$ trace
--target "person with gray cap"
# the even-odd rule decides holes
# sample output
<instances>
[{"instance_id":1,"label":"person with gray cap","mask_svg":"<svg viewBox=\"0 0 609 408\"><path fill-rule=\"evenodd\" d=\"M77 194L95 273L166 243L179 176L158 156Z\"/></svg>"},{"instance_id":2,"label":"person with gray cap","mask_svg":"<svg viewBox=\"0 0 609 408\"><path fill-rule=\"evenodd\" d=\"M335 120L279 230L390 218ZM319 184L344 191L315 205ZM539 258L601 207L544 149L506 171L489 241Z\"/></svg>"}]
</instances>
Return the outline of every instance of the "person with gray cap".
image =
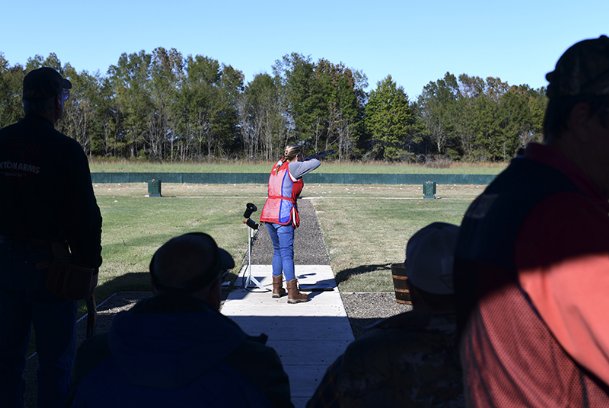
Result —
<instances>
[{"instance_id":1,"label":"person with gray cap","mask_svg":"<svg viewBox=\"0 0 609 408\"><path fill-rule=\"evenodd\" d=\"M405 269L413 307L412 311L402 313L379 322L349 345L344 353L330 366L312 398L308 401L307 408L330 407L409 407L413 406L436 407L465 407L456 335L456 316L453 291L453 255L459 228L453 224L434 222L416 232L408 241L406 249Z\"/></svg>"},{"instance_id":2,"label":"person with gray cap","mask_svg":"<svg viewBox=\"0 0 609 408\"><path fill-rule=\"evenodd\" d=\"M150 273L154 296L139 302L130 310L116 315L107 334L96 336L84 342L77 355L72 406L98 407L102 408L127 406L162 407L291 407L289 381L276 352L265 344L266 335L256 337L245 334L235 322L220 313L221 295L221 283L226 271L234 267L234 260L228 252L218 247L214 239L206 233L193 232L170 239L157 250L150 263Z\"/></svg>"},{"instance_id":3,"label":"person with gray cap","mask_svg":"<svg viewBox=\"0 0 609 408\"><path fill-rule=\"evenodd\" d=\"M30 337L30 327L33 326L38 362L38 405L42 407L66 406L76 345L75 335L76 307L75 299L88 296L96 283L97 269L101 263L101 228L102 220L93 190L87 158L78 142L54 129L61 116L72 85L53 68L45 67L28 72L23 79L23 103L25 117L17 123L0 129L0 407L23 407L24 385L23 374ZM70 288L81 279L84 284L80 292L62 292L61 288ZM62 255L61 266L57 258L58 254Z\"/></svg>"},{"instance_id":4,"label":"person with gray cap","mask_svg":"<svg viewBox=\"0 0 609 408\"><path fill-rule=\"evenodd\" d=\"M530 143L522 156L516 157L470 206L463 219L455 256L455 281L461 354L467 402L472 406L516 406L539 407L568 406L609 406L609 334L606 317L609 306L609 69L609 37L603 36L575 43L560 57L554 70L546 75L548 82L543 144Z\"/></svg>"}]
</instances>

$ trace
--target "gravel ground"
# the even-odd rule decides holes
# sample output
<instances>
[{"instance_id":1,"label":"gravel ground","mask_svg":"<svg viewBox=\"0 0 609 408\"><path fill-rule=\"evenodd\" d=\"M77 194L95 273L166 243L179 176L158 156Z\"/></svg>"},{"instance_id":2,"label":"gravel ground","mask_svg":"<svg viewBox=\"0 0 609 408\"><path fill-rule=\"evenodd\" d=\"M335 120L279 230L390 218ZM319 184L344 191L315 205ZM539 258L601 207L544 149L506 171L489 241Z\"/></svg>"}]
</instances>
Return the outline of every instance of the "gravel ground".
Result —
<instances>
[{"instance_id":1,"label":"gravel ground","mask_svg":"<svg viewBox=\"0 0 609 408\"><path fill-rule=\"evenodd\" d=\"M400 304L395 301L395 296L393 292L375 293L357 293L340 293L355 336L359 336L365 329L382 319L412 309L409 305ZM296 230L294 243L295 251L295 264L300 265L329 265L330 261L321 230L317 218L314 207L309 200L303 199L298 201L299 212L301 217L301 226ZM262 226L259 231L252 246L252 264L271 264L273 248L266 227Z\"/></svg>"},{"instance_id":2,"label":"gravel ground","mask_svg":"<svg viewBox=\"0 0 609 408\"><path fill-rule=\"evenodd\" d=\"M360 293L349 292L340 294L355 337L359 336L365 329L382 319L410 310L412 306L396 303L394 292L368 293ZM326 265L330 263L322 232L318 222L314 207L309 200L299 200L299 211L301 215L301 225L295 233L295 263L302 265ZM152 294L144 292L124 292L115 294L109 298L98 303L97 333L103 333L107 331L114 315L120 311L127 310L138 300ZM252 245L252 264L270 264L272 260L272 245L266 227L261 226ZM84 328L85 324L83 320L79 325L79 343L84 337ZM225 299L228 294L227 289L223 294Z\"/></svg>"},{"instance_id":3,"label":"gravel ground","mask_svg":"<svg viewBox=\"0 0 609 408\"><path fill-rule=\"evenodd\" d=\"M294 238L294 261L296 265L329 265L330 263L328 252L323 239L323 235L316 216L315 209L310 200L305 200L299 199L298 206L301 222L300 227L295 231ZM270 265L272 262L273 250L271 241L266 226L261 224L252 247L252 264L257 265ZM259 218L256 213L252 218Z\"/></svg>"},{"instance_id":4,"label":"gravel ground","mask_svg":"<svg viewBox=\"0 0 609 408\"><path fill-rule=\"evenodd\" d=\"M372 325L385 318L404 312L412 310L412 306L404 304L396 303L394 292L359 293L350 292L346 293L341 293L342 300L354 334L356 338Z\"/></svg>"}]
</instances>

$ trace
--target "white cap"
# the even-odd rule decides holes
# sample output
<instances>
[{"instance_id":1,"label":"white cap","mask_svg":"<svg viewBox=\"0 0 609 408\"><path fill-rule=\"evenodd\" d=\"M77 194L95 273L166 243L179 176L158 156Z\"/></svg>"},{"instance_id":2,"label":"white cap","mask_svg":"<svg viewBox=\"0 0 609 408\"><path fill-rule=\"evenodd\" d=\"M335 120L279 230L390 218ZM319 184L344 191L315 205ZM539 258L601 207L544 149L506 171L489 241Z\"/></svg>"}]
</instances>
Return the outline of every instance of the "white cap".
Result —
<instances>
[{"instance_id":1,"label":"white cap","mask_svg":"<svg viewBox=\"0 0 609 408\"><path fill-rule=\"evenodd\" d=\"M442 295L453 294L453 268L454 252L460 227L455 225L441 222L434 222L417 231L407 242L406 250L405 271L410 283L417 288L429 293Z\"/></svg>"}]
</instances>

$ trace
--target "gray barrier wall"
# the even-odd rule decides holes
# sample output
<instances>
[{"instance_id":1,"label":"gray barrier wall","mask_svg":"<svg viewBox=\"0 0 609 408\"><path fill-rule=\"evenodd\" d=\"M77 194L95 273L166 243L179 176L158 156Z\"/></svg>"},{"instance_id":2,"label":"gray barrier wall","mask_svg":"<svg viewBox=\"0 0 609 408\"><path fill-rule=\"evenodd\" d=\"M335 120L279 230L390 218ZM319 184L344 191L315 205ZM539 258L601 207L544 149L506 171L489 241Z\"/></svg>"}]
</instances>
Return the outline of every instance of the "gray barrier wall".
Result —
<instances>
[{"instance_id":1,"label":"gray barrier wall","mask_svg":"<svg viewBox=\"0 0 609 408\"><path fill-rule=\"evenodd\" d=\"M433 181L439 184L465 184L484 185L488 184L494 179L495 175L451 174L346 174L321 173L312 173L305 176L305 181L309 183L356 184L421 184L427 181ZM159 180L164 183L226 184L265 184L268 180L268 173L119 173L106 172L102 173L92 173L92 183L135 183L148 182L153 179Z\"/></svg>"}]
</instances>

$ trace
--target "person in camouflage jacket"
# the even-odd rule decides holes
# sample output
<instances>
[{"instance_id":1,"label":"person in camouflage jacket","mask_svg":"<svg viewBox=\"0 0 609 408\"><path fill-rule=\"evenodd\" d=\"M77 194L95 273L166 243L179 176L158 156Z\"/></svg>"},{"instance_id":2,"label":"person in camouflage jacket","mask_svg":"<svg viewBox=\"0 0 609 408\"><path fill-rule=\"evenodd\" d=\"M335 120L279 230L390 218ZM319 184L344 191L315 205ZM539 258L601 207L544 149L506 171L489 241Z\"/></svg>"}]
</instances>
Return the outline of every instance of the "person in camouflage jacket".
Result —
<instances>
[{"instance_id":1,"label":"person in camouflage jacket","mask_svg":"<svg viewBox=\"0 0 609 408\"><path fill-rule=\"evenodd\" d=\"M344 353L330 366L312 398L308 402L307 407L392 407L405 406L446 407L461 407L465 405L456 336L456 318L452 282L452 262L454 249L459 229L455 225L443 223L433 223L420 230L407 242L405 267L413 306L413 310L381 321L349 345Z\"/></svg>"}]
</instances>

